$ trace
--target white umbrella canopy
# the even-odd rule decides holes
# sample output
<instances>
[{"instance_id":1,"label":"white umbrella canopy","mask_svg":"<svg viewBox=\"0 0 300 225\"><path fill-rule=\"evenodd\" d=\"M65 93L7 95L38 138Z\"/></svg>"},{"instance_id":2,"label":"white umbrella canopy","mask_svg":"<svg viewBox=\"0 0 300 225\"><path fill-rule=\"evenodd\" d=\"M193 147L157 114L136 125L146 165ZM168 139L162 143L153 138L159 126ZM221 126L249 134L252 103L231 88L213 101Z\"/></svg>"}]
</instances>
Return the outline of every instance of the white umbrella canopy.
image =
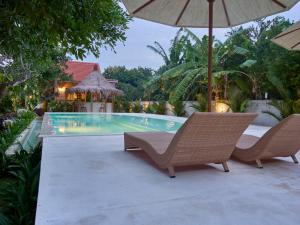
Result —
<instances>
[{"instance_id":1,"label":"white umbrella canopy","mask_svg":"<svg viewBox=\"0 0 300 225\"><path fill-rule=\"evenodd\" d=\"M220 28L231 27L260 18L288 10L296 4L300 0L122 0L130 15L135 17L155 22L173 26L184 27L188 27L209 28L208 61L208 111L211 111L212 90L211 86L212 72L212 44L213 40L212 27Z\"/></svg>"},{"instance_id":2,"label":"white umbrella canopy","mask_svg":"<svg viewBox=\"0 0 300 225\"><path fill-rule=\"evenodd\" d=\"M273 38L272 41L280 46L285 48L289 50L300 50L300 21L296 23L288 28L284 31Z\"/></svg>"},{"instance_id":3,"label":"white umbrella canopy","mask_svg":"<svg viewBox=\"0 0 300 225\"><path fill-rule=\"evenodd\" d=\"M209 23L209 16L208 14L209 0L123 0L125 6L132 16L172 26L187 27L208 27ZM213 2L214 6L213 11L214 19L213 26L217 28L222 28L239 25L256 19L284 11L289 9L296 4L299 0L215 0Z\"/></svg>"}]
</instances>

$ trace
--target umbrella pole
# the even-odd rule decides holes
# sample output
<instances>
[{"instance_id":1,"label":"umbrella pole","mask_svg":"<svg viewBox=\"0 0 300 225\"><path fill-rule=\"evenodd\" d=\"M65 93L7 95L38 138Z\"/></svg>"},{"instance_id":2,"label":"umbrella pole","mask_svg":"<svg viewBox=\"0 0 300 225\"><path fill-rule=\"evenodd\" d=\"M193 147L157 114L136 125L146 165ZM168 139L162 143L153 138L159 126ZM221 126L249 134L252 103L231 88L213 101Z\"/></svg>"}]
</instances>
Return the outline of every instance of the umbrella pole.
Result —
<instances>
[{"instance_id":1,"label":"umbrella pole","mask_svg":"<svg viewBox=\"0 0 300 225\"><path fill-rule=\"evenodd\" d=\"M213 50L212 46L213 42L213 8L214 0L207 0L209 4L209 24L208 49L208 112L211 112L212 110L212 54Z\"/></svg>"}]
</instances>

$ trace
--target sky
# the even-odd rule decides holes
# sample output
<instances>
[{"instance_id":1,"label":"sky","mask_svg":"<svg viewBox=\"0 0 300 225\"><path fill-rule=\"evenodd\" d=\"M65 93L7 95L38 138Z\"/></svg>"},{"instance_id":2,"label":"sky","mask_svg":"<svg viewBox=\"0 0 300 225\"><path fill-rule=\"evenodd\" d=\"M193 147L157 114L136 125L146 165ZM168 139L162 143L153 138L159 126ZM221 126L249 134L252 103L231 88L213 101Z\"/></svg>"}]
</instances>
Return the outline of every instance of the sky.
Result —
<instances>
[{"instance_id":1,"label":"sky","mask_svg":"<svg viewBox=\"0 0 300 225\"><path fill-rule=\"evenodd\" d=\"M179 28L168 26L135 18L129 23L129 28L126 33L127 39L124 43L118 43L114 50L116 51L102 49L100 57L96 59L93 55L89 55L82 61L91 62L98 62L103 72L108 66L125 66L126 68L147 67L154 69L157 69L164 63L161 57L150 50L146 45L152 45L157 40L165 49L169 48L171 39L174 37ZM283 16L293 21L297 21L300 20L300 2L287 12L274 15ZM223 29L219 28L213 30L215 36L218 40L225 41L225 34L231 29ZM207 35L207 29L201 28L197 29L191 29L192 31L200 36ZM251 23L246 23L244 27L251 25ZM271 16L270 18L275 16Z\"/></svg>"}]
</instances>

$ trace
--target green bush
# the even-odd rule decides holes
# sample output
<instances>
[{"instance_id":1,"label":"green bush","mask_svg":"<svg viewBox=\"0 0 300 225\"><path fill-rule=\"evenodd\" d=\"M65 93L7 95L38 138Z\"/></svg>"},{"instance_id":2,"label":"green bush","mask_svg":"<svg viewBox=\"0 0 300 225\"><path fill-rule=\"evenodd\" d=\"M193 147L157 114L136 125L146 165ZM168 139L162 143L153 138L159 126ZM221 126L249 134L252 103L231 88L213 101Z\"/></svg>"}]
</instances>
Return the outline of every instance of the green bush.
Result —
<instances>
[{"instance_id":1,"label":"green bush","mask_svg":"<svg viewBox=\"0 0 300 225\"><path fill-rule=\"evenodd\" d=\"M0 151L5 151L13 142L16 138L31 122L35 117L35 115L33 112L29 111L25 112L21 113L23 114L18 115L16 119L13 121L12 125L8 126L7 129L4 130L0 132Z\"/></svg>"},{"instance_id":2,"label":"green bush","mask_svg":"<svg viewBox=\"0 0 300 225\"><path fill-rule=\"evenodd\" d=\"M48 111L53 112L74 112L74 104L73 102L65 101L58 101L54 100L48 103Z\"/></svg>"},{"instance_id":3,"label":"green bush","mask_svg":"<svg viewBox=\"0 0 300 225\"><path fill-rule=\"evenodd\" d=\"M122 104L123 112L130 112L131 108L130 102L126 100L124 100Z\"/></svg>"},{"instance_id":4,"label":"green bush","mask_svg":"<svg viewBox=\"0 0 300 225\"><path fill-rule=\"evenodd\" d=\"M121 98L117 97L116 97L113 103L113 111L116 112L123 112L123 104L122 104L123 102Z\"/></svg>"},{"instance_id":5,"label":"green bush","mask_svg":"<svg viewBox=\"0 0 300 225\"><path fill-rule=\"evenodd\" d=\"M9 95L4 95L4 97L0 99L0 113L7 113L13 111L13 106L12 108L13 103Z\"/></svg>"},{"instance_id":6,"label":"green bush","mask_svg":"<svg viewBox=\"0 0 300 225\"><path fill-rule=\"evenodd\" d=\"M35 117L34 113L30 111L26 111L28 112L24 112L17 117L13 123L4 130L0 132L0 175L6 172L10 162L5 153L8 147L14 142L17 137L31 122Z\"/></svg>"},{"instance_id":7,"label":"green bush","mask_svg":"<svg viewBox=\"0 0 300 225\"><path fill-rule=\"evenodd\" d=\"M130 112L131 108L131 106L130 102L126 100L122 97L117 97L114 102L113 108L114 112Z\"/></svg>"},{"instance_id":8,"label":"green bush","mask_svg":"<svg viewBox=\"0 0 300 225\"><path fill-rule=\"evenodd\" d=\"M245 112L248 106L249 102L249 100L245 94L237 87L232 87L229 89L228 98L228 104L230 108L233 112Z\"/></svg>"},{"instance_id":9,"label":"green bush","mask_svg":"<svg viewBox=\"0 0 300 225\"><path fill-rule=\"evenodd\" d=\"M195 109L196 111L201 112L206 112L208 111L207 96L206 96L203 94L199 93L196 97L197 101L197 104L193 104L191 107Z\"/></svg>"},{"instance_id":10,"label":"green bush","mask_svg":"<svg viewBox=\"0 0 300 225\"><path fill-rule=\"evenodd\" d=\"M185 116L186 114L185 107L185 103L184 105L183 101L177 101L172 104L173 107L172 112L175 114L173 115L180 116Z\"/></svg>"},{"instance_id":11,"label":"green bush","mask_svg":"<svg viewBox=\"0 0 300 225\"><path fill-rule=\"evenodd\" d=\"M38 190L40 170L41 151L42 147L39 144L37 148L29 152L22 150L18 153L10 158L11 162L9 168L9 172L6 178L0 178L0 225L32 225L34 224L37 201Z\"/></svg>"},{"instance_id":12,"label":"green bush","mask_svg":"<svg viewBox=\"0 0 300 225\"><path fill-rule=\"evenodd\" d=\"M143 107L140 101L135 101L132 106L132 112L137 113L141 113L143 111Z\"/></svg>"},{"instance_id":13,"label":"green bush","mask_svg":"<svg viewBox=\"0 0 300 225\"><path fill-rule=\"evenodd\" d=\"M147 109L145 111L146 113L150 113L164 115L166 111L166 102L164 101L159 101L158 103L154 102L153 103L148 105Z\"/></svg>"},{"instance_id":14,"label":"green bush","mask_svg":"<svg viewBox=\"0 0 300 225\"><path fill-rule=\"evenodd\" d=\"M144 109L144 112L147 113L154 114L155 112L155 110L152 105L154 104L150 103L147 107L147 108Z\"/></svg>"}]
</instances>

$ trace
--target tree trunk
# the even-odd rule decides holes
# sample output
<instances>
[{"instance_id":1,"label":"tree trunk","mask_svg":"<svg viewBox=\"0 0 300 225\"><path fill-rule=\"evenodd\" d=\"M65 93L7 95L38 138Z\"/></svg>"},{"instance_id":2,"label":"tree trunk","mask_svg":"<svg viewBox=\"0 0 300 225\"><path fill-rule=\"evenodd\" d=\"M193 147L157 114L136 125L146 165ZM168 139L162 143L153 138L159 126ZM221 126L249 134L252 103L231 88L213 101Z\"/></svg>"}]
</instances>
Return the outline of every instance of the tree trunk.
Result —
<instances>
[{"instance_id":1,"label":"tree trunk","mask_svg":"<svg viewBox=\"0 0 300 225\"><path fill-rule=\"evenodd\" d=\"M224 87L224 100L227 100L227 89L228 81L228 77L227 73L224 77L224 84L225 82Z\"/></svg>"},{"instance_id":2,"label":"tree trunk","mask_svg":"<svg viewBox=\"0 0 300 225\"><path fill-rule=\"evenodd\" d=\"M1 84L0 85L0 101L1 101L5 94L6 90L6 86Z\"/></svg>"}]
</instances>

